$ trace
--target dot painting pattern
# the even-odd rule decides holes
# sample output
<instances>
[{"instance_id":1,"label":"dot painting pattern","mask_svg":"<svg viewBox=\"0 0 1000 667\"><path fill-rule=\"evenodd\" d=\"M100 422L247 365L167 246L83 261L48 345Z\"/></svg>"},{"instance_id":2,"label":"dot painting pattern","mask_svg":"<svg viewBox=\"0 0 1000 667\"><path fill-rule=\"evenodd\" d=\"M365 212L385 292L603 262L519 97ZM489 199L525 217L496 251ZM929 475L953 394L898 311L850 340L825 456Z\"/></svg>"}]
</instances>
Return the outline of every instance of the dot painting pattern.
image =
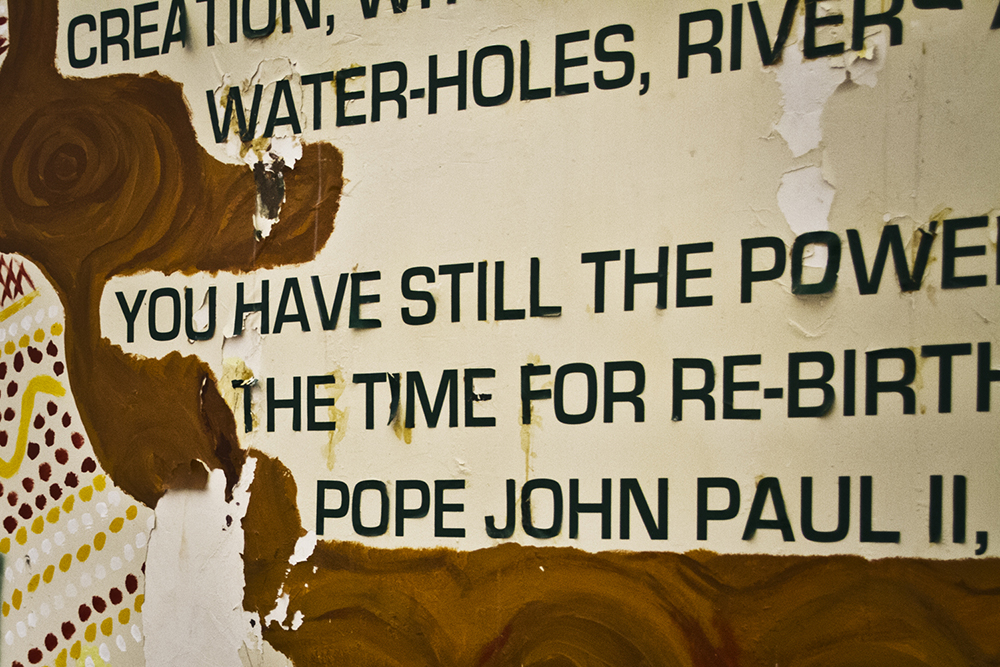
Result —
<instances>
[{"instance_id":1,"label":"dot painting pattern","mask_svg":"<svg viewBox=\"0 0 1000 667\"><path fill-rule=\"evenodd\" d=\"M56 295L37 269L16 255L0 255L3 262L29 278L19 300L0 308L0 551L5 556L0 653L10 667L64 667L71 665L130 667L144 665L141 630L146 546L154 513L116 488L101 469L78 416L68 382L63 349L63 312Z\"/></svg>"}]
</instances>

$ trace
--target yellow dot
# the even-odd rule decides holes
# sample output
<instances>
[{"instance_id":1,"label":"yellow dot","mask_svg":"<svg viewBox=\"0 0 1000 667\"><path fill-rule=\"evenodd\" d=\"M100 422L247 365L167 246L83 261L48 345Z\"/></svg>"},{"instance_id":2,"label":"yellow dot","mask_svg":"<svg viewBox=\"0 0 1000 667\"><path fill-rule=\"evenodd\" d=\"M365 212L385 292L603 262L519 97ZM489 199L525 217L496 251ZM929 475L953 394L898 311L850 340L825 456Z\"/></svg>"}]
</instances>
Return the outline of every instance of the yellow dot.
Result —
<instances>
[{"instance_id":1,"label":"yellow dot","mask_svg":"<svg viewBox=\"0 0 1000 667\"><path fill-rule=\"evenodd\" d=\"M28 346L30 342L30 341L29 337L25 334L19 339L18 344L19 346L23 348Z\"/></svg>"},{"instance_id":2,"label":"yellow dot","mask_svg":"<svg viewBox=\"0 0 1000 667\"><path fill-rule=\"evenodd\" d=\"M100 532L95 535L93 543L94 547L97 551L101 551L105 545L106 541L106 533Z\"/></svg>"},{"instance_id":3,"label":"yellow dot","mask_svg":"<svg viewBox=\"0 0 1000 667\"><path fill-rule=\"evenodd\" d=\"M36 573L29 581L27 588L28 592L34 592L37 588L40 581L40 575Z\"/></svg>"},{"instance_id":4,"label":"yellow dot","mask_svg":"<svg viewBox=\"0 0 1000 667\"><path fill-rule=\"evenodd\" d=\"M6 354L13 354L16 348L13 341L8 341L5 346L4 350Z\"/></svg>"},{"instance_id":5,"label":"yellow dot","mask_svg":"<svg viewBox=\"0 0 1000 667\"><path fill-rule=\"evenodd\" d=\"M81 546L77 552L77 559L81 562L85 562L90 554L90 545L84 544L86 545Z\"/></svg>"},{"instance_id":6,"label":"yellow dot","mask_svg":"<svg viewBox=\"0 0 1000 667\"><path fill-rule=\"evenodd\" d=\"M130 619L130 610L127 608L123 608L120 612L118 616L119 624L124 625L128 623Z\"/></svg>"},{"instance_id":7,"label":"yellow dot","mask_svg":"<svg viewBox=\"0 0 1000 667\"><path fill-rule=\"evenodd\" d=\"M44 571L43 575L43 579L46 583L50 583L54 577L54 573L55 569L54 565L49 565Z\"/></svg>"},{"instance_id":8,"label":"yellow dot","mask_svg":"<svg viewBox=\"0 0 1000 667\"><path fill-rule=\"evenodd\" d=\"M124 519L121 517L117 517L110 523L109 528L112 533L118 533L123 527L124 523Z\"/></svg>"},{"instance_id":9,"label":"yellow dot","mask_svg":"<svg viewBox=\"0 0 1000 667\"><path fill-rule=\"evenodd\" d=\"M137 613L142 613L142 607L144 600L144 594L138 594L135 599L134 608Z\"/></svg>"},{"instance_id":10,"label":"yellow dot","mask_svg":"<svg viewBox=\"0 0 1000 667\"><path fill-rule=\"evenodd\" d=\"M67 653L66 649L64 647L58 655L55 660L55 667L66 667L66 663Z\"/></svg>"},{"instance_id":11,"label":"yellow dot","mask_svg":"<svg viewBox=\"0 0 1000 667\"><path fill-rule=\"evenodd\" d=\"M12 595L11 599L11 603L15 610L19 610L21 605L22 599L22 594L19 589L15 589L14 593Z\"/></svg>"},{"instance_id":12,"label":"yellow dot","mask_svg":"<svg viewBox=\"0 0 1000 667\"><path fill-rule=\"evenodd\" d=\"M44 529L44 524L45 522L43 516L39 516L35 518L32 524L32 531L36 534L41 534Z\"/></svg>"},{"instance_id":13,"label":"yellow dot","mask_svg":"<svg viewBox=\"0 0 1000 667\"><path fill-rule=\"evenodd\" d=\"M75 495L69 495L64 501L62 505L62 510L68 513L71 512L74 506L75 499Z\"/></svg>"},{"instance_id":14,"label":"yellow dot","mask_svg":"<svg viewBox=\"0 0 1000 667\"><path fill-rule=\"evenodd\" d=\"M27 540L27 530L24 526L20 527L15 536L15 539L19 544L24 545Z\"/></svg>"},{"instance_id":15,"label":"yellow dot","mask_svg":"<svg viewBox=\"0 0 1000 667\"><path fill-rule=\"evenodd\" d=\"M49 523L57 523L60 517L60 512L59 507L54 507L50 509L46 518Z\"/></svg>"},{"instance_id":16,"label":"yellow dot","mask_svg":"<svg viewBox=\"0 0 1000 667\"><path fill-rule=\"evenodd\" d=\"M110 636L113 630L113 619L109 617L102 621L101 625L101 629L102 633L106 636Z\"/></svg>"},{"instance_id":17,"label":"yellow dot","mask_svg":"<svg viewBox=\"0 0 1000 667\"><path fill-rule=\"evenodd\" d=\"M69 570L71 566L72 562L72 558L71 554L67 553L62 556L59 563L59 567L61 571L65 572Z\"/></svg>"},{"instance_id":18,"label":"yellow dot","mask_svg":"<svg viewBox=\"0 0 1000 667\"><path fill-rule=\"evenodd\" d=\"M126 516L129 520L134 520L137 515L137 508L134 504L127 509Z\"/></svg>"},{"instance_id":19,"label":"yellow dot","mask_svg":"<svg viewBox=\"0 0 1000 667\"><path fill-rule=\"evenodd\" d=\"M0 553L5 554L9 552L10 546L10 537L4 537L0 542Z\"/></svg>"},{"instance_id":20,"label":"yellow dot","mask_svg":"<svg viewBox=\"0 0 1000 667\"><path fill-rule=\"evenodd\" d=\"M80 489L78 493L80 497L84 502L88 502L91 500L93 492L93 488L89 485Z\"/></svg>"},{"instance_id":21,"label":"yellow dot","mask_svg":"<svg viewBox=\"0 0 1000 667\"><path fill-rule=\"evenodd\" d=\"M85 629L84 637L87 642L93 642L96 637L96 623L92 623Z\"/></svg>"},{"instance_id":22,"label":"yellow dot","mask_svg":"<svg viewBox=\"0 0 1000 667\"><path fill-rule=\"evenodd\" d=\"M34 333L33 337L36 342L42 342L45 338L45 333L43 329L39 328Z\"/></svg>"},{"instance_id":23,"label":"yellow dot","mask_svg":"<svg viewBox=\"0 0 1000 667\"><path fill-rule=\"evenodd\" d=\"M10 606L8 602L3 602L2 607L2 614L4 617L8 616L10 610Z\"/></svg>"},{"instance_id":24,"label":"yellow dot","mask_svg":"<svg viewBox=\"0 0 1000 667\"><path fill-rule=\"evenodd\" d=\"M51 326L50 330L53 336L57 336L61 334L63 330L61 323L57 322Z\"/></svg>"},{"instance_id":25,"label":"yellow dot","mask_svg":"<svg viewBox=\"0 0 1000 667\"><path fill-rule=\"evenodd\" d=\"M70 657L74 659L74 660L78 659L81 653L81 643L78 639L73 645L70 650Z\"/></svg>"},{"instance_id":26,"label":"yellow dot","mask_svg":"<svg viewBox=\"0 0 1000 667\"><path fill-rule=\"evenodd\" d=\"M94 477L93 482L94 487L99 491L104 491L106 484L106 479L104 475L98 475Z\"/></svg>"}]
</instances>

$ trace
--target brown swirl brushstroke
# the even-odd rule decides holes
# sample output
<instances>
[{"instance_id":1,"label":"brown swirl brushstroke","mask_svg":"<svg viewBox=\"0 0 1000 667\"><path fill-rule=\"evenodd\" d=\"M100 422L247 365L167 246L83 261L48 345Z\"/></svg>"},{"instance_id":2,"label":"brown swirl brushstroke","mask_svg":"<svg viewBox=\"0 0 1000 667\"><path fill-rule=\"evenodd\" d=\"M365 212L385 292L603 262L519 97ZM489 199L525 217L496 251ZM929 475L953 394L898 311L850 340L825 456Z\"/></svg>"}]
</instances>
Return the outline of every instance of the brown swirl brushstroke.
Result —
<instances>
[{"instance_id":1,"label":"brown swirl brushstroke","mask_svg":"<svg viewBox=\"0 0 1000 667\"><path fill-rule=\"evenodd\" d=\"M57 1L24 0L10 4L11 48L0 74L0 97L5 127L0 146L0 251L21 253L40 266L59 293L67 318L67 369L80 412L101 463L121 488L152 506L168 486L203 483L206 467L224 469L231 489L246 458L237 441L234 418L220 396L209 367L196 358L173 353L162 360L135 360L100 336L99 303L104 286L110 277L144 272L248 271L311 260L330 236L342 186L342 160L338 150L323 144L307 146L295 170L285 170L286 199L280 222L266 239L255 240L252 221L256 206L256 191L251 170L215 161L198 145L179 85L159 76L122 75L90 80L63 78L54 67L57 26Z\"/></svg>"}]
</instances>

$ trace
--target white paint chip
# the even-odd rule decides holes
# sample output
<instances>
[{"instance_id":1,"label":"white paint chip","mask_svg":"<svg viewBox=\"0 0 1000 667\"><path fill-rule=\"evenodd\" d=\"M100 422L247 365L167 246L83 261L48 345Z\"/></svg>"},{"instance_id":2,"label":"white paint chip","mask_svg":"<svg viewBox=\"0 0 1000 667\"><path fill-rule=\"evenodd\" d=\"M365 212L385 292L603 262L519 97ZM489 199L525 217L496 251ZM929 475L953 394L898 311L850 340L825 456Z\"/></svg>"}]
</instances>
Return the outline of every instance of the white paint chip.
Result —
<instances>
[{"instance_id":1,"label":"white paint chip","mask_svg":"<svg viewBox=\"0 0 1000 667\"><path fill-rule=\"evenodd\" d=\"M293 553L289 560L289 565L295 565L305 561L312 555L317 543L317 536L313 531L309 531L307 534L299 538L296 543Z\"/></svg>"},{"instance_id":2,"label":"white paint chip","mask_svg":"<svg viewBox=\"0 0 1000 667\"><path fill-rule=\"evenodd\" d=\"M99 654L102 660L106 662L110 660L111 654L107 644L102 642L99 648Z\"/></svg>"},{"instance_id":3,"label":"white paint chip","mask_svg":"<svg viewBox=\"0 0 1000 667\"><path fill-rule=\"evenodd\" d=\"M126 652L127 648L126 642L123 636L120 633L116 638L116 645L121 652Z\"/></svg>"},{"instance_id":4,"label":"white paint chip","mask_svg":"<svg viewBox=\"0 0 1000 667\"><path fill-rule=\"evenodd\" d=\"M161 667L188 667L194 664L218 667L243 667L238 651L245 644L259 644L248 624L253 615L243 610L243 565L241 555L244 545L241 521L249 502L249 488L257 461L251 457L243 469L240 484L234 489L232 503L225 502L226 479L222 470L211 470L207 487L201 490L180 489L167 491L156 506L156 528L150 534L146 563L145 600L141 622L145 638L143 649L146 664ZM232 528L222 531L227 516L232 517ZM139 642L138 629L133 626L132 635Z\"/></svg>"}]
</instances>

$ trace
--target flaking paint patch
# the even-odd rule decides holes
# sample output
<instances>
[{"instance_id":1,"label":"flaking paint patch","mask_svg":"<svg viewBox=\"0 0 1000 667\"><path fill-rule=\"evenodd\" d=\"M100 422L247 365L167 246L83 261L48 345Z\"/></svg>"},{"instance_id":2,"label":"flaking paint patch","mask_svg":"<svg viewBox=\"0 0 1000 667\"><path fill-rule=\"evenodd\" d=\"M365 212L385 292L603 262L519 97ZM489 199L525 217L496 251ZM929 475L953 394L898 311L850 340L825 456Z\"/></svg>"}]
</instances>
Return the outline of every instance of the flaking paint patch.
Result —
<instances>
[{"instance_id":1,"label":"flaking paint patch","mask_svg":"<svg viewBox=\"0 0 1000 667\"><path fill-rule=\"evenodd\" d=\"M167 491L156 506L156 526L150 536L146 565L145 601L143 617L144 653L148 665L177 665L206 664L241 667L239 651L244 644L260 649L259 628L249 622L256 616L242 609L244 580L241 556L244 546L244 536L241 522L249 502L249 488L254 478L256 459L248 458L230 502L226 502L226 478L220 470L212 471L206 488L197 490L173 489Z\"/></svg>"}]
</instances>

